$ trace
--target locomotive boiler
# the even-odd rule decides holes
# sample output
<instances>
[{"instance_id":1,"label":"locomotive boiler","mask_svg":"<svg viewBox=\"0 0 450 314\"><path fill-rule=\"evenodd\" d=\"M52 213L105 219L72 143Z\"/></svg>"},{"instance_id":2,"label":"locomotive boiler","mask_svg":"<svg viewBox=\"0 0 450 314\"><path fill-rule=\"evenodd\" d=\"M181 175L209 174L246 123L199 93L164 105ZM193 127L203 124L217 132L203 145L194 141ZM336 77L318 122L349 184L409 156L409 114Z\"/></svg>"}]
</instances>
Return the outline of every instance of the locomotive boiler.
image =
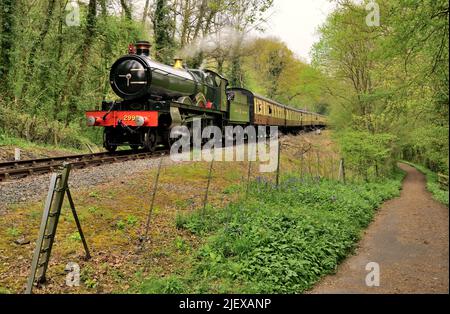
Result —
<instances>
[{"instance_id":1,"label":"locomotive boiler","mask_svg":"<svg viewBox=\"0 0 450 314\"><path fill-rule=\"evenodd\" d=\"M110 83L113 90L119 97L126 100L147 97L155 97L163 99L171 99L186 96L192 96L204 89L202 83L190 72L181 67L180 63L173 67L151 60L149 56L150 45L146 42L137 42L137 52L129 54L120 58L112 65L110 73Z\"/></svg>"}]
</instances>

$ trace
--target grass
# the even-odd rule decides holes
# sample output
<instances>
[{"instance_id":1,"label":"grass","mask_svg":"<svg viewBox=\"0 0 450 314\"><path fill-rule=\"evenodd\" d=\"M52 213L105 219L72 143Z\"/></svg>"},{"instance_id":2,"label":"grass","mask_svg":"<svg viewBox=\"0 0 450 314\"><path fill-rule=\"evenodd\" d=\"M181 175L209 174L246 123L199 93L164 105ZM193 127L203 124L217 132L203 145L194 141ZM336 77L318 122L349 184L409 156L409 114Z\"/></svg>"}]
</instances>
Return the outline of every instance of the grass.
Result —
<instances>
[{"instance_id":1,"label":"grass","mask_svg":"<svg viewBox=\"0 0 450 314\"><path fill-rule=\"evenodd\" d=\"M440 186L438 179L438 175L434 172L423 166L409 162L405 161L401 161L403 162L410 165L414 167L426 176L427 182L427 190L431 193L432 193L434 199L448 207L449 205L449 192L450 191L441 189Z\"/></svg>"},{"instance_id":2,"label":"grass","mask_svg":"<svg viewBox=\"0 0 450 314\"><path fill-rule=\"evenodd\" d=\"M205 216L198 212L178 215L175 223L179 229L188 231L194 235L205 238L204 244L192 253L192 264L180 274L170 274L164 277L149 277L142 282L137 291L143 293L300 293L312 287L322 276L334 272L337 266L353 249L360 236L361 231L369 224L377 208L386 200L399 195L403 174L399 172L393 178L374 183L342 184L329 180L317 182L306 182L295 177L284 178L282 186L277 190L272 184L253 183L248 200L232 203L223 208L209 208Z\"/></svg>"},{"instance_id":3,"label":"grass","mask_svg":"<svg viewBox=\"0 0 450 314\"><path fill-rule=\"evenodd\" d=\"M81 150L71 147L65 147L47 144L31 142L21 138L11 137L0 134L0 146L13 146L28 150L39 149L47 150L64 151L68 153L76 154L85 153L87 149Z\"/></svg>"}]
</instances>

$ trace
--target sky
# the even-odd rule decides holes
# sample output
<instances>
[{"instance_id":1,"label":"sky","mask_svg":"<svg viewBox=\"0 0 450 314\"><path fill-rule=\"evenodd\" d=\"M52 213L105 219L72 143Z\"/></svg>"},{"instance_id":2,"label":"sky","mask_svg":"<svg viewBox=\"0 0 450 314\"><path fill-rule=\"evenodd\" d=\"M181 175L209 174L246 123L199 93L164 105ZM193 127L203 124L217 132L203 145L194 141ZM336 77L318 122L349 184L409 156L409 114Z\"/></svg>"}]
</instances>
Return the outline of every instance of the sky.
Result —
<instances>
[{"instance_id":1,"label":"sky","mask_svg":"<svg viewBox=\"0 0 450 314\"><path fill-rule=\"evenodd\" d=\"M265 33L261 36L276 36L286 43L291 50L300 58L310 63L310 51L314 43L318 41L317 28L325 21L328 14L332 12L335 5L328 0L274 0L273 8L269 14L268 24L265 27ZM137 10L141 13L145 0L135 0L133 2Z\"/></svg>"},{"instance_id":2,"label":"sky","mask_svg":"<svg viewBox=\"0 0 450 314\"><path fill-rule=\"evenodd\" d=\"M314 43L318 41L317 29L326 19L327 15L333 11L334 5L328 0L274 0L274 7L267 24L265 34L278 37L287 44L290 49L300 58L310 63L310 51Z\"/></svg>"}]
</instances>

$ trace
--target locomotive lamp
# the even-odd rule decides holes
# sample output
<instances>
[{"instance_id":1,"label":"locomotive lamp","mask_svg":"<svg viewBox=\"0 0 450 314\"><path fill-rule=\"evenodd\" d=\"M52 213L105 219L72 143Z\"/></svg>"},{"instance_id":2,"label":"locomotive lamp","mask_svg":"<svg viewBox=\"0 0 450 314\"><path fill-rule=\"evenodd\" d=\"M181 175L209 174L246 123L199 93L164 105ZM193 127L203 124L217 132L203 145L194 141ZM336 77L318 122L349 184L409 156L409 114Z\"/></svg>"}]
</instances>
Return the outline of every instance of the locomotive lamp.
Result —
<instances>
[{"instance_id":1,"label":"locomotive lamp","mask_svg":"<svg viewBox=\"0 0 450 314\"><path fill-rule=\"evenodd\" d=\"M140 126L139 127L144 125L146 122L147 118L145 117L140 116L136 116L135 121L136 126Z\"/></svg>"},{"instance_id":2,"label":"locomotive lamp","mask_svg":"<svg viewBox=\"0 0 450 314\"><path fill-rule=\"evenodd\" d=\"M98 119L93 116L88 116L87 119L87 125L90 126L94 126L97 120Z\"/></svg>"},{"instance_id":3,"label":"locomotive lamp","mask_svg":"<svg viewBox=\"0 0 450 314\"><path fill-rule=\"evenodd\" d=\"M131 42L128 47L128 54L136 54L136 48Z\"/></svg>"}]
</instances>

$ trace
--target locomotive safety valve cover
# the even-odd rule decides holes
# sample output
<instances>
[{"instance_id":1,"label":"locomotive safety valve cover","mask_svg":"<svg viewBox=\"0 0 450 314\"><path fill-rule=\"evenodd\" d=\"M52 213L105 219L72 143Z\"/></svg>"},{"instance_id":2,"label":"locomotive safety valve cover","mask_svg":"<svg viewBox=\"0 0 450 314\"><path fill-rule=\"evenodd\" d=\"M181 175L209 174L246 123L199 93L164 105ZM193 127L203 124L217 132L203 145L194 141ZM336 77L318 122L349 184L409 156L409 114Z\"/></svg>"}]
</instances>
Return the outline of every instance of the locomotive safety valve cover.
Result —
<instances>
[{"instance_id":1,"label":"locomotive safety valve cover","mask_svg":"<svg viewBox=\"0 0 450 314\"><path fill-rule=\"evenodd\" d=\"M101 127L113 126L115 127L121 123L121 124L132 127L137 127L135 126L144 127L154 127L158 126L158 111L112 111L108 113L108 111L87 111L85 114L87 121L87 126L103 126Z\"/></svg>"}]
</instances>

